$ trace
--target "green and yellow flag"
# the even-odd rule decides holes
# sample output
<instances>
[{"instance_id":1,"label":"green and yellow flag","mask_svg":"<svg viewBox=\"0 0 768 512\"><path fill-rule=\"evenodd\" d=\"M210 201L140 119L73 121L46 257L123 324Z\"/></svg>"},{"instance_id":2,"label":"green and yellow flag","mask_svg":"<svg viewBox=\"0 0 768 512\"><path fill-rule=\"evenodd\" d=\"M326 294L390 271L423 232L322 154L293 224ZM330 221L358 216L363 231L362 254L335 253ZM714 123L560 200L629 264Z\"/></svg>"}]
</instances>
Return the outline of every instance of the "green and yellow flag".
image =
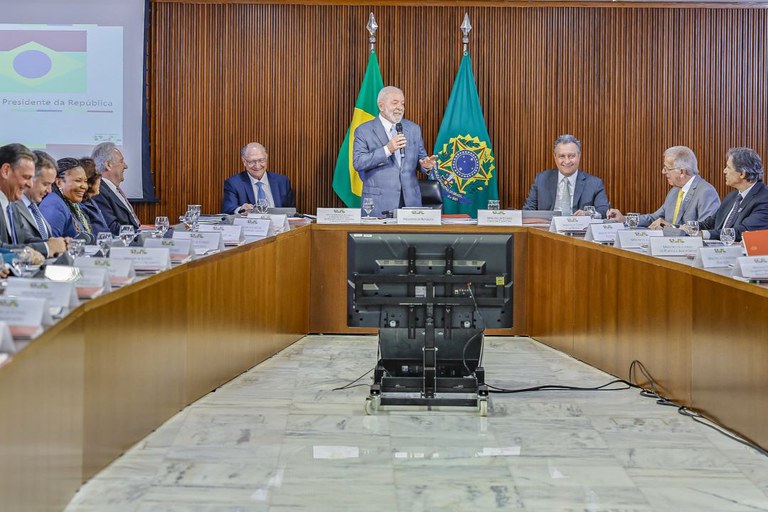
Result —
<instances>
[{"instance_id":1,"label":"green and yellow flag","mask_svg":"<svg viewBox=\"0 0 768 512\"><path fill-rule=\"evenodd\" d=\"M353 166L353 143L355 130L363 123L376 117L379 113L377 102L378 93L384 87L378 62L375 52L371 51L367 67L357 99L352 120L339 152L333 179L333 189L346 206L351 208L360 206L363 184Z\"/></svg>"},{"instance_id":2,"label":"green and yellow flag","mask_svg":"<svg viewBox=\"0 0 768 512\"><path fill-rule=\"evenodd\" d=\"M466 53L462 59L449 99L441 126L436 139L435 148L438 158L438 166L431 177L440 182L443 199L443 210L445 214L467 213L473 217L477 217L477 210L486 208L488 200L498 199L497 172L490 139L486 126L474 78L470 56Z\"/></svg>"}]
</instances>

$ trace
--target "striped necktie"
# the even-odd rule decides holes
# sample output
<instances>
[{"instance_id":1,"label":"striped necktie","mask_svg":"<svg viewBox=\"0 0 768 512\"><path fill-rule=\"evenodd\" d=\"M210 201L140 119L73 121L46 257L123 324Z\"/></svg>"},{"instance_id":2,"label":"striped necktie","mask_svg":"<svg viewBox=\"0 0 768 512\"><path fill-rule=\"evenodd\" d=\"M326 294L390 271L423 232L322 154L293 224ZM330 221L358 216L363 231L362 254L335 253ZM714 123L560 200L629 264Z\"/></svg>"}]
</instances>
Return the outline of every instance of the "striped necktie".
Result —
<instances>
[{"instance_id":1,"label":"striped necktie","mask_svg":"<svg viewBox=\"0 0 768 512\"><path fill-rule=\"evenodd\" d=\"M733 207L726 218L723 227L725 228L732 227L735 223L736 217L742 198L740 192L737 196Z\"/></svg>"},{"instance_id":2,"label":"striped necktie","mask_svg":"<svg viewBox=\"0 0 768 512\"><path fill-rule=\"evenodd\" d=\"M140 222L127 197L120 187L116 186L117 191L121 196L124 201L124 205L126 205L131 216L133 222L135 226L139 226Z\"/></svg>"},{"instance_id":3,"label":"striped necktie","mask_svg":"<svg viewBox=\"0 0 768 512\"><path fill-rule=\"evenodd\" d=\"M39 209L36 204L30 202L29 207L28 207L35 221L42 240L48 240L49 236L50 236L44 219Z\"/></svg>"}]
</instances>

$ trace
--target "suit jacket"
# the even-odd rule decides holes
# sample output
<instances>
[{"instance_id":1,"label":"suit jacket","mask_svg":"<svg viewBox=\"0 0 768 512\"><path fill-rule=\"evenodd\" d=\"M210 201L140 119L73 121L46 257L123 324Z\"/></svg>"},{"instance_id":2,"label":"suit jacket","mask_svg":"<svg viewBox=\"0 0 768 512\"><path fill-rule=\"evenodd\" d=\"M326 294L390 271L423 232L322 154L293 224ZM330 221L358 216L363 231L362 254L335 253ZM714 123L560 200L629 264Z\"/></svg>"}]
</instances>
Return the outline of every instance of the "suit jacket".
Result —
<instances>
[{"instance_id":1,"label":"suit jacket","mask_svg":"<svg viewBox=\"0 0 768 512\"><path fill-rule=\"evenodd\" d=\"M761 182L756 182L739 206L733 226L736 232L736 240L741 241L741 232L768 229L768 188ZM738 191L734 190L725 197L715 214L700 222L700 229L709 231L710 238L719 239L721 230L724 226L725 220L733 207Z\"/></svg>"},{"instance_id":2,"label":"suit jacket","mask_svg":"<svg viewBox=\"0 0 768 512\"><path fill-rule=\"evenodd\" d=\"M673 187L669 192L662 206L653 213L640 216L638 225L645 228L660 217L671 223L682 224L690 220L701 221L715 213L720 204L720 200L716 190L713 186L697 175L693 177L691 185L682 202L677 219L673 219L675 208L680 187Z\"/></svg>"},{"instance_id":3,"label":"suit jacket","mask_svg":"<svg viewBox=\"0 0 768 512\"><path fill-rule=\"evenodd\" d=\"M48 258L54 255L48 253L47 245L43 240L37 224L32 214L22 200L19 200L12 203L14 218L14 227L16 232L17 240L20 244L28 245ZM48 234L52 233L51 227L43 216L43 219L48 228Z\"/></svg>"},{"instance_id":4,"label":"suit jacket","mask_svg":"<svg viewBox=\"0 0 768 512\"><path fill-rule=\"evenodd\" d=\"M610 205L604 189L604 185L602 180L579 169L573 194L573 211L581 209L588 205L592 205L601 216L605 218ZM523 206L523 210L554 210L557 194L559 171L555 169L542 171L536 176Z\"/></svg>"},{"instance_id":5,"label":"suit jacket","mask_svg":"<svg viewBox=\"0 0 768 512\"><path fill-rule=\"evenodd\" d=\"M250 177L246 171L243 171L238 174L230 177L224 183L224 190L222 204L222 213L232 214L241 206L246 203L254 205L256 201ZM269 183L269 187L276 207L295 207L295 197L288 177L287 176L267 171L267 175Z\"/></svg>"},{"instance_id":6,"label":"suit jacket","mask_svg":"<svg viewBox=\"0 0 768 512\"><path fill-rule=\"evenodd\" d=\"M93 234L87 232L84 227L74 216L70 209L59 194L55 192L50 192L40 203L39 208L42 214L49 224L51 229L51 236L56 237L69 237L87 240L86 243L93 243L95 239Z\"/></svg>"},{"instance_id":7,"label":"suit jacket","mask_svg":"<svg viewBox=\"0 0 768 512\"><path fill-rule=\"evenodd\" d=\"M102 232L111 232L111 230L99 208L93 201L93 198L81 202L81 208L91 224L91 229L94 236L95 236Z\"/></svg>"},{"instance_id":8,"label":"suit jacket","mask_svg":"<svg viewBox=\"0 0 768 512\"><path fill-rule=\"evenodd\" d=\"M113 191L109 185L103 184L100 188L100 193L90 200L98 207L102 214L105 222L109 229L114 235L119 235L120 225L132 225L137 231L140 225L134 221L130 211L118 196L118 193Z\"/></svg>"},{"instance_id":9,"label":"suit jacket","mask_svg":"<svg viewBox=\"0 0 768 512\"><path fill-rule=\"evenodd\" d=\"M395 154L386 157L385 148L390 139L383 126L380 119L377 117L359 126L354 132L353 155L353 165L363 183L362 198L371 197L374 202L373 216L381 216L383 211L391 211L400 207L401 190L405 206L414 207L422 206L420 189L415 171L420 169L419 160L427 156L423 142L420 127L406 118L401 121L406 142L405 154L402 158L401 166L398 166Z\"/></svg>"}]
</instances>

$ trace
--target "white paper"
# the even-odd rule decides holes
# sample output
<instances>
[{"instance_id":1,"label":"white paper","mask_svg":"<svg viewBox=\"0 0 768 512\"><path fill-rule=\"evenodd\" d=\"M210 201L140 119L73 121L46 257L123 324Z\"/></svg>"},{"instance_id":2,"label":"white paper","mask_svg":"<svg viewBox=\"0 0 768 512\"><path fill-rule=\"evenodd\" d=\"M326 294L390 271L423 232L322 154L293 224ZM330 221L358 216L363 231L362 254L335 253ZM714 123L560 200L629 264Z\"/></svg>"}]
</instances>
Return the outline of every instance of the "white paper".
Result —
<instances>
[{"instance_id":1,"label":"white paper","mask_svg":"<svg viewBox=\"0 0 768 512\"><path fill-rule=\"evenodd\" d=\"M247 242L253 239L258 239L267 237L269 234L271 226L271 219L267 218L235 218L233 222L234 224L242 227L244 236Z\"/></svg>"},{"instance_id":2,"label":"white paper","mask_svg":"<svg viewBox=\"0 0 768 512\"><path fill-rule=\"evenodd\" d=\"M442 211L438 209L418 208L403 208L397 210L396 214L397 224L400 225L441 225L441 221Z\"/></svg>"},{"instance_id":3,"label":"white paper","mask_svg":"<svg viewBox=\"0 0 768 512\"><path fill-rule=\"evenodd\" d=\"M522 226L522 211L518 210L477 210L477 224L483 226Z\"/></svg>"},{"instance_id":4,"label":"white paper","mask_svg":"<svg viewBox=\"0 0 768 512\"><path fill-rule=\"evenodd\" d=\"M189 261L194 254L194 249L191 240L187 239L186 240L177 238L152 238L145 240L144 247L151 248L166 248L169 250L172 263L180 264Z\"/></svg>"},{"instance_id":5,"label":"white paper","mask_svg":"<svg viewBox=\"0 0 768 512\"><path fill-rule=\"evenodd\" d=\"M565 233L572 233L585 232L593 220L590 216L554 216L550 225L550 232Z\"/></svg>"},{"instance_id":6,"label":"white paper","mask_svg":"<svg viewBox=\"0 0 768 512\"><path fill-rule=\"evenodd\" d=\"M112 290L107 269L94 267L79 268L81 273L80 277L75 283L76 290L79 298L84 299L89 299L97 297L102 294L110 292Z\"/></svg>"},{"instance_id":7,"label":"white paper","mask_svg":"<svg viewBox=\"0 0 768 512\"><path fill-rule=\"evenodd\" d=\"M148 248L142 247L138 248L130 247L113 247L110 251L110 260L130 260L133 264L134 270L154 272L164 270L171 268L170 253L169 249L165 248Z\"/></svg>"},{"instance_id":8,"label":"white paper","mask_svg":"<svg viewBox=\"0 0 768 512\"><path fill-rule=\"evenodd\" d=\"M49 306L55 308L73 308L79 305L79 299L78 299L73 281L57 282L41 278L23 278L9 277L7 283L5 294L9 296L39 298L47 299Z\"/></svg>"},{"instance_id":9,"label":"white paper","mask_svg":"<svg viewBox=\"0 0 768 512\"><path fill-rule=\"evenodd\" d=\"M649 239L653 237L663 237L663 231L659 230L638 229L634 230L620 229L614 242L614 247L626 249L639 249L647 247L649 244Z\"/></svg>"},{"instance_id":10,"label":"white paper","mask_svg":"<svg viewBox=\"0 0 768 512\"><path fill-rule=\"evenodd\" d=\"M173 237L175 239L186 240L190 240L193 246L195 253L199 255L208 254L222 251L224 248L222 234L217 232L203 232L175 231Z\"/></svg>"},{"instance_id":11,"label":"white paper","mask_svg":"<svg viewBox=\"0 0 768 512\"><path fill-rule=\"evenodd\" d=\"M623 223L593 223L588 226L587 231L585 236L585 240L590 241L594 241L600 243L614 243L618 232L624 229Z\"/></svg>"},{"instance_id":12,"label":"white paper","mask_svg":"<svg viewBox=\"0 0 768 512\"><path fill-rule=\"evenodd\" d=\"M649 248L648 253L653 256L664 257L683 257L692 256L696 254L699 248L703 247L703 239L700 237L655 237L650 239Z\"/></svg>"},{"instance_id":13,"label":"white paper","mask_svg":"<svg viewBox=\"0 0 768 512\"><path fill-rule=\"evenodd\" d=\"M317 208L317 224L361 224L361 210L358 208Z\"/></svg>"},{"instance_id":14,"label":"white paper","mask_svg":"<svg viewBox=\"0 0 768 512\"><path fill-rule=\"evenodd\" d=\"M768 280L768 256L745 256L737 258L734 270L733 275L737 277L741 277L749 279L755 279Z\"/></svg>"},{"instance_id":15,"label":"white paper","mask_svg":"<svg viewBox=\"0 0 768 512\"><path fill-rule=\"evenodd\" d=\"M243 243L244 239L242 226L238 225L232 225L218 224L216 225L200 225L198 229L199 232L217 232L221 233L222 238L224 245L230 245L235 246Z\"/></svg>"},{"instance_id":16,"label":"white paper","mask_svg":"<svg viewBox=\"0 0 768 512\"><path fill-rule=\"evenodd\" d=\"M74 266L81 268L85 268L89 267L102 268L107 269L111 286L121 286L131 283L135 278L135 272L133 262L128 259L112 258L110 255L110 258L84 257L78 257L74 259Z\"/></svg>"},{"instance_id":17,"label":"white paper","mask_svg":"<svg viewBox=\"0 0 768 512\"><path fill-rule=\"evenodd\" d=\"M707 269L714 268L726 268L736 263L736 259L744 254L742 246L737 245L732 246L704 247L699 249L692 265L697 268L703 268Z\"/></svg>"}]
</instances>

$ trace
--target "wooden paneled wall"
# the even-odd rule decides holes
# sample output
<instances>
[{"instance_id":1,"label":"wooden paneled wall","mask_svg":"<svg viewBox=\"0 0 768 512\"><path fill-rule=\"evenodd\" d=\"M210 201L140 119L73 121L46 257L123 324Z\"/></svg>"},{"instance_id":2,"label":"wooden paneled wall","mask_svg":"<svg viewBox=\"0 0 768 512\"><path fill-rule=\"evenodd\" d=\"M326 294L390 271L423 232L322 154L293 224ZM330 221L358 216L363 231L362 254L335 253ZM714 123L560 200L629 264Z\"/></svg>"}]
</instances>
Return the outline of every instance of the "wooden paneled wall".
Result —
<instances>
[{"instance_id":1,"label":"wooden paneled wall","mask_svg":"<svg viewBox=\"0 0 768 512\"><path fill-rule=\"evenodd\" d=\"M289 175L296 190L299 209L311 213L319 206L341 205L330 186L338 150L347 129L368 57L366 22L371 10L379 23L377 51L385 83L398 85L406 91L407 116L422 126L427 149L431 151L461 56L460 22L466 10L472 23L470 50L481 100L497 160L500 194L504 207L521 207L535 172L552 167L551 144L560 133L575 133L583 143L582 168L604 179L611 203L624 210L653 211L661 202L668 188L660 173L663 149L674 144L690 145L698 155L701 174L725 194L721 172L728 147L748 145L768 159L768 10L757 8L674 7L643 4L635 6L503 5L396 5L207 3L153 0L151 18L149 93L152 165L160 203L138 208L145 222L161 212L177 217L187 203L201 203L208 212L219 211L223 180L241 169L238 148L250 140L262 141L270 150L270 169Z\"/></svg>"}]
</instances>

